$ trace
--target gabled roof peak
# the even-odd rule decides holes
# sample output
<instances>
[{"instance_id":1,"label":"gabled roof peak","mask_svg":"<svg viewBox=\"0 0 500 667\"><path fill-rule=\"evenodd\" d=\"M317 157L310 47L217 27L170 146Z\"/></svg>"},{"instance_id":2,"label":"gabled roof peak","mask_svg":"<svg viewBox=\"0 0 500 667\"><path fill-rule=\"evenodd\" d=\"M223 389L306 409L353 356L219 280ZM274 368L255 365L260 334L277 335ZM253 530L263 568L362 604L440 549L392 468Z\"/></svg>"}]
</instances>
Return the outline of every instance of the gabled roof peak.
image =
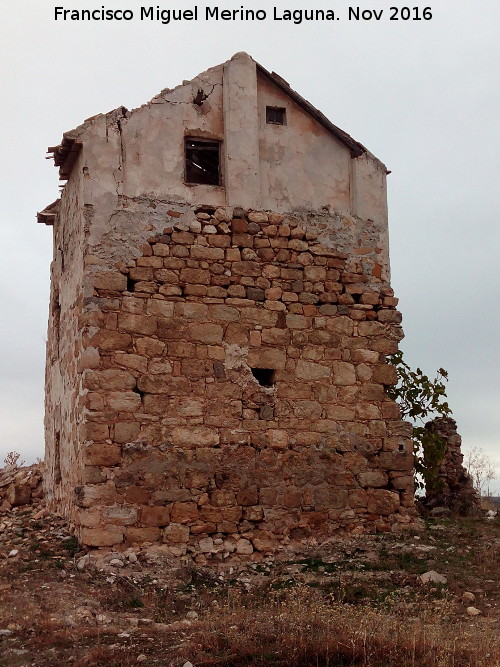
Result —
<instances>
[{"instance_id":1,"label":"gabled roof peak","mask_svg":"<svg viewBox=\"0 0 500 667\"><path fill-rule=\"evenodd\" d=\"M334 124L320 111L293 89L285 79L275 72L267 70L250 55L243 51L236 53L228 60L205 71L186 81L173 89L165 89L148 103L128 112L124 107L120 107L104 115L110 118L113 114L128 117L139 109L154 103L174 90L195 82L206 74L227 66L232 62L239 60L252 61L255 65L257 74L266 78L288 96L299 106L348 148L353 159L368 153L372 157L364 146ZM71 131L64 133L62 142L58 146L48 147L49 157L54 158L55 166L59 166L60 180L68 180L73 165L81 148L80 137L88 126L96 119L103 116L103 114L99 114L87 119L83 124Z\"/></svg>"}]
</instances>

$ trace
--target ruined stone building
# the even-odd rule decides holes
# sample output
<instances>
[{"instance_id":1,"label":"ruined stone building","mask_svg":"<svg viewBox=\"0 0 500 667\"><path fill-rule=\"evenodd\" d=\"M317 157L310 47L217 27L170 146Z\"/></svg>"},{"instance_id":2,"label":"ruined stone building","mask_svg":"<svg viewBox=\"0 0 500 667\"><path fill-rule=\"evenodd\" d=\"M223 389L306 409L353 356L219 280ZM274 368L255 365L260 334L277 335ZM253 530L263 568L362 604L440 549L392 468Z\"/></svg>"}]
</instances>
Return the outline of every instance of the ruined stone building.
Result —
<instances>
[{"instance_id":1,"label":"ruined stone building","mask_svg":"<svg viewBox=\"0 0 500 667\"><path fill-rule=\"evenodd\" d=\"M325 539L336 534L400 530L414 521L411 441L396 404L386 394L385 387L395 382L395 368L384 361L401 340L400 316L389 280L385 165L291 89L281 77L266 70L243 52L131 112L122 107L90 118L50 149L64 185L61 198L37 215L40 222L53 226L54 244L46 380L46 431L47 489L52 503L68 516L83 543L95 547L160 541L175 555L190 553L200 559L252 554Z\"/></svg>"}]
</instances>

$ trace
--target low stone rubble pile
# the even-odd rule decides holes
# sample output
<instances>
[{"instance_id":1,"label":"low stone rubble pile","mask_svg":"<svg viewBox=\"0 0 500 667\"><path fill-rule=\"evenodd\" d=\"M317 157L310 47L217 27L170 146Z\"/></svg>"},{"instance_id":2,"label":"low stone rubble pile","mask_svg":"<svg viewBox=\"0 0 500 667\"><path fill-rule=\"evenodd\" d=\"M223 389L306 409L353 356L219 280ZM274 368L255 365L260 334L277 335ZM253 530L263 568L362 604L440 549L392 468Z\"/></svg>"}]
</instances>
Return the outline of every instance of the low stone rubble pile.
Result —
<instances>
[{"instance_id":1,"label":"low stone rubble pile","mask_svg":"<svg viewBox=\"0 0 500 667\"><path fill-rule=\"evenodd\" d=\"M9 465L0 469L0 511L41 501L43 497L42 478L43 480L43 464L35 464L30 466L20 467L16 465Z\"/></svg>"}]
</instances>

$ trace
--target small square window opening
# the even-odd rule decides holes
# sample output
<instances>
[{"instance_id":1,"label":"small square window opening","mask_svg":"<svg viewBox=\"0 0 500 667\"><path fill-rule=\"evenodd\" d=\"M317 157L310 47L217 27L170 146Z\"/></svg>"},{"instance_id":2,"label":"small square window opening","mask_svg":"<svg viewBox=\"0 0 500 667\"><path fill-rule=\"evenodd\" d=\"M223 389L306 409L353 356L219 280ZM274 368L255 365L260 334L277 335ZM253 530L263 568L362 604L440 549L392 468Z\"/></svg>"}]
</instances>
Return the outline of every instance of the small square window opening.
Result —
<instances>
[{"instance_id":1,"label":"small square window opening","mask_svg":"<svg viewBox=\"0 0 500 667\"><path fill-rule=\"evenodd\" d=\"M251 368L251 372L260 385L266 387L270 387L274 386L275 382L275 369L257 368Z\"/></svg>"},{"instance_id":2,"label":"small square window opening","mask_svg":"<svg viewBox=\"0 0 500 667\"><path fill-rule=\"evenodd\" d=\"M185 178L187 183L215 185L220 185L220 142L215 140L208 140L193 138L185 138Z\"/></svg>"},{"instance_id":3,"label":"small square window opening","mask_svg":"<svg viewBox=\"0 0 500 667\"><path fill-rule=\"evenodd\" d=\"M285 125L286 123L286 112L285 108L273 107L266 107L266 124Z\"/></svg>"}]
</instances>

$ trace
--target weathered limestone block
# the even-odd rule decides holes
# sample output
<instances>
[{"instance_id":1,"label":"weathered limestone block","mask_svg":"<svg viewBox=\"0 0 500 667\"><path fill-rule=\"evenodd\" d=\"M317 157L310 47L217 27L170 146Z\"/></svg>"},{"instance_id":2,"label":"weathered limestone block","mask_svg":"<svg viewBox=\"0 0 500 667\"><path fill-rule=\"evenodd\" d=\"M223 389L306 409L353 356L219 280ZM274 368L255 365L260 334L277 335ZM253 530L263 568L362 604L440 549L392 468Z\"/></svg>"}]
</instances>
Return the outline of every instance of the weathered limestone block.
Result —
<instances>
[{"instance_id":1,"label":"weathered limestone block","mask_svg":"<svg viewBox=\"0 0 500 667\"><path fill-rule=\"evenodd\" d=\"M364 472L360 472L358 476L358 480L361 486L365 488L372 488L383 487L387 486L388 482L388 475L381 471L368 471Z\"/></svg>"},{"instance_id":2,"label":"weathered limestone block","mask_svg":"<svg viewBox=\"0 0 500 667\"><path fill-rule=\"evenodd\" d=\"M189 538L189 528L183 525L171 523L163 530L163 537L164 541L168 543L179 544L183 544L187 542Z\"/></svg>"},{"instance_id":3,"label":"weathered limestone block","mask_svg":"<svg viewBox=\"0 0 500 667\"><path fill-rule=\"evenodd\" d=\"M206 324L192 325L189 327L188 334L192 341L210 344L218 344L222 343L223 337L223 329L219 324Z\"/></svg>"},{"instance_id":4,"label":"weathered limestone block","mask_svg":"<svg viewBox=\"0 0 500 667\"><path fill-rule=\"evenodd\" d=\"M400 500L398 492L380 489L369 489L367 493L367 500L368 498L367 507L369 512L374 514L389 515L396 511L400 505Z\"/></svg>"},{"instance_id":5,"label":"weathered limestone block","mask_svg":"<svg viewBox=\"0 0 500 667\"><path fill-rule=\"evenodd\" d=\"M115 350L126 351L132 346L132 339L129 334L105 329L101 329L90 338L90 344L95 348L106 351Z\"/></svg>"},{"instance_id":6,"label":"weathered limestone block","mask_svg":"<svg viewBox=\"0 0 500 667\"><path fill-rule=\"evenodd\" d=\"M114 425L113 439L116 443L120 443L122 444L133 441L136 439L139 434L140 430L140 424L136 422L119 422Z\"/></svg>"},{"instance_id":7,"label":"weathered limestone block","mask_svg":"<svg viewBox=\"0 0 500 667\"><path fill-rule=\"evenodd\" d=\"M121 447L118 445L103 444L99 443L100 444L87 445L84 450L84 461L87 466L112 466L120 464L121 460Z\"/></svg>"},{"instance_id":8,"label":"weathered limestone block","mask_svg":"<svg viewBox=\"0 0 500 667\"><path fill-rule=\"evenodd\" d=\"M124 531L124 537L127 542L133 545L136 544L143 544L147 542L155 542L159 540L161 536L160 528L156 527L127 527Z\"/></svg>"},{"instance_id":9,"label":"weathered limestone block","mask_svg":"<svg viewBox=\"0 0 500 667\"><path fill-rule=\"evenodd\" d=\"M140 520L144 526L154 526L159 527L168 525L170 521L170 508L162 506L146 506L141 509Z\"/></svg>"},{"instance_id":10,"label":"weathered limestone block","mask_svg":"<svg viewBox=\"0 0 500 667\"><path fill-rule=\"evenodd\" d=\"M353 489L348 492L349 498L349 506L352 508L367 509L368 500L368 496L366 490L362 489Z\"/></svg>"},{"instance_id":11,"label":"weathered limestone block","mask_svg":"<svg viewBox=\"0 0 500 667\"><path fill-rule=\"evenodd\" d=\"M109 437L109 427L107 424L103 424L95 422L87 422L83 430L83 434L85 439L91 441L106 441ZM88 465L95 465L92 463L88 463Z\"/></svg>"},{"instance_id":12,"label":"weathered limestone block","mask_svg":"<svg viewBox=\"0 0 500 667\"><path fill-rule=\"evenodd\" d=\"M8 490L7 497L7 501L10 505L15 506L25 505L31 503L32 488L27 484L12 484Z\"/></svg>"},{"instance_id":13,"label":"weathered limestone block","mask_svg":"<svg viewBox=\"0 0 500 667\"><path fill-rule=\"evenodd\" d=\"M137 382L137 386L139 390L148 394L166 394L170 396L174 396L189 395L190 391L190 386L189 382L186 378L174 376L170 374L155 374L150 376L148 375L140 376ZM136 394L139 399L140 406L140 395Z\"/></svg>"},{"instance_id":14,"label":"weathered limestone block","mask_svg":"<svg viewBox=\"0 0 500 667\"><path fill-rule=\"evenodd\" d=\"M77 504L82 507L90 507L104 505L113 505L116 501L116 490L113 482L108 482L104 484L88 484L83 487L79 487L75 488L75 495L77 500Z\"/></svg>"},{"instance_id":15,"label":"weathered limestone block","mask_svg":"<svg viewBox=\"0 0 500 667\"><path fill-rule=\"evenodd\" d=\"M109 506L102 509L102 514L104 521L118 525L125 526L133 524L137 521L138 511L133 508L118 505L116 506Z\"/></svg>"},{"instance_id":16,"label":"weathered limestone block","mask_svg":"<svg viewBox=\"0 0 500 667\"><path fill-rule=\"evenodd\" d=\"M184 524L191 523L197 520L199 516L199 512L196 503L192 502L174 502L171 508L170 515L171 521L178 524Z\"/></svg>"},{"instance_id":17,"label":"weathered limestone block","mask_svg":"<svg viewBox=\"0 0 500 667\"><path fill-rule=\"evenodd\" d=\"M95 288L100 290L121 291L125 291L127 288L127 280L125 275L116 271L102 271L92 276L92 284Z\"/></svg>"},{"instance_id":18,"label":"weathered limestone block","mask_svg":"<svg viewBox=\"0 0 500 667\"><path fill-rule=\"evenodd\" d=\"M116 412L134 412L140 409L141 405L141 398L140 394L130 391L114 391L108 393L106 396L106 401L108 408Z\"/></svg>"},{"instance_id":19,"label":"weathered limestone block","mask_svg":"<svg viewBox=\"0 0 500 667\"><path fill-rule=\"evenodd\" d=\"M81 532L81 540L85 545L94 547L111 546L121 543L123 540L123 528L119 526L111 524L108 524L101 527L91 528L84 527Z\"/></svg>"},{"instance_id":20,"label":"weathered limestone block","mask_svg":"<svg viewBox=\"0 0 500 667\"><path fill-rule=\"evenodd\" d=\"M157 326L156 318L152 316L130 313L120 313L118 320L118 330L121 331L134 334L140 334L149 336L155 333Z\"/></svg>"},{"instance_id":21,"label":"weathered limestone block","mask_svg":"<svg viewBox=\"0 0 500 667\"><path fill-rule=\"evenodd\" d=\"M187 427L176 427L172 429L171 434L172 443L176 446L184 447L190 447L211 446L218 445L220 441L220 437L215 429L199 426L189 428Z\"/></svg>"},{"instance_id":22,"label":"weathered limestone block","mask_svg":"<svg viewBox=\"0 0 500 667\"><path fill-rule=\"evenodd\" d=\"M296 374L299 379L311 381L329 378L333 372L328 366L313 362L298 360Z\"/></svg>"}]
</instances>

